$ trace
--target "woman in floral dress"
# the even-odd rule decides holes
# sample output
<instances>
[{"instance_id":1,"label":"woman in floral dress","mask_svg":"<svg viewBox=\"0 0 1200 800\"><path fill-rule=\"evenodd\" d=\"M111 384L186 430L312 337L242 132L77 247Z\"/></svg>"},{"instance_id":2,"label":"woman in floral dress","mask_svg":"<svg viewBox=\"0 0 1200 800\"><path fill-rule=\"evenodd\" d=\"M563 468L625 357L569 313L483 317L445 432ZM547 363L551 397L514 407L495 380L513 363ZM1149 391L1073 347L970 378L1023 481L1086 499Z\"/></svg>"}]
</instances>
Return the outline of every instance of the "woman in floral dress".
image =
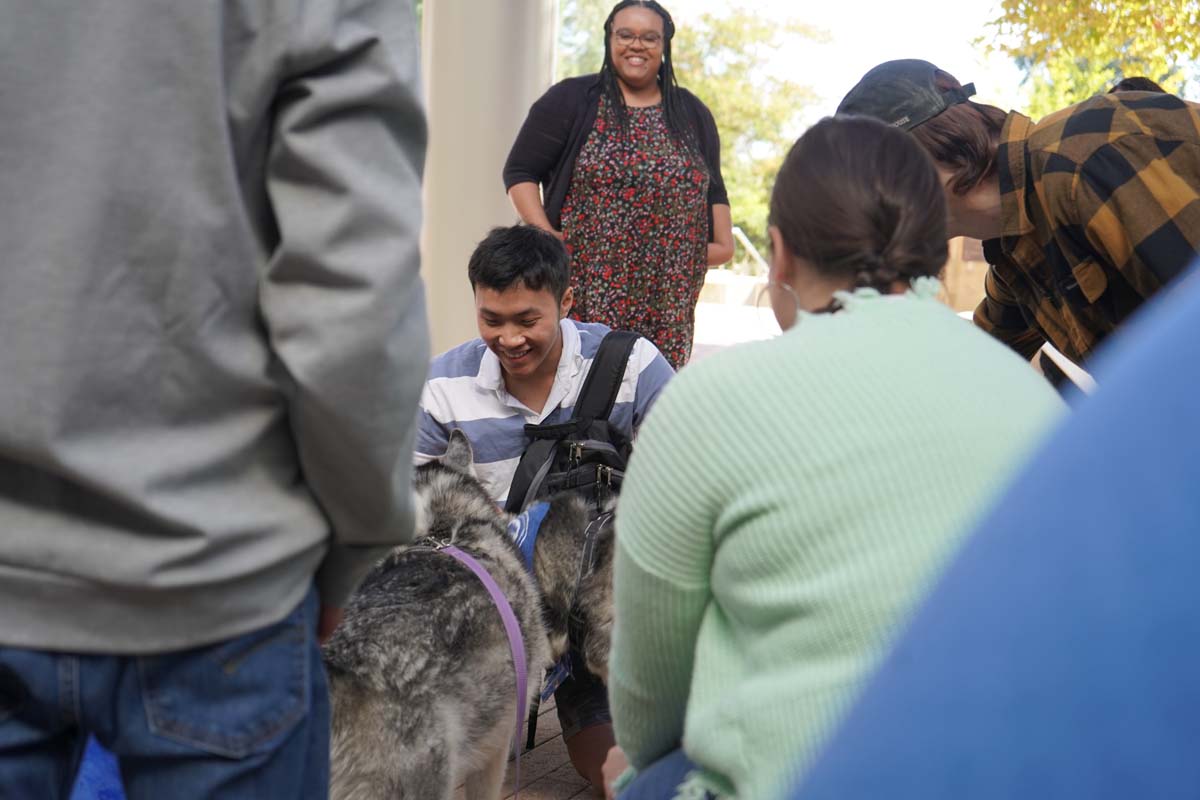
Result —
<instances>
[{"instance_id":1,"label":"woman in floral dress","mask_svg":"<svg viewBox=\"0 0 1200 800\"><path fill-rule=\"evenodd\" d=\"M654 0L626 0L616 5L605 24L605 62L599 74L560 81L534 104L509 156L504 175L510 198L523 220L561 235L571 253L576 319L634 331L652 340L677 369L687 362L691 352L695 308L707 267L728 261L733 251L730 211L720 171L719 139L712 115L700 100L675 84L670 45L675 30L669 14Z\"/></svg>"}]
</instances>

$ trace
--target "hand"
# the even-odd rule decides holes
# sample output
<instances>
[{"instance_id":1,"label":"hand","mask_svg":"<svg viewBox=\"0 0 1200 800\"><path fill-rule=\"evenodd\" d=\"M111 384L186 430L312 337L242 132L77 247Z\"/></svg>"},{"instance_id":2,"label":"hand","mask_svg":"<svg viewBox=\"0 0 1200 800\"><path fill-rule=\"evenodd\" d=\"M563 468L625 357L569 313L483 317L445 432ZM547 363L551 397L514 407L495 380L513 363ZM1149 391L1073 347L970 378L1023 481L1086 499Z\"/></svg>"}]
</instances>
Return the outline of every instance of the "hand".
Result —
<instances>
[{"instance_id":1,"label":"hand","mask_svg":"<svg viewBox=\"0 0 1200 800\"><path fill-rule=\"evenodd\" d=\"M605 800L614 800L615 796L612 784L629 768L628 760L620 747L615 746L610 749L602 767Z\"/></svg>"},{"instance_id":2,"label":"hand","mask_svg":"<svg viewBox=\"0 0 1200 800\"><path fill-rule=\"evenodd\" d=\"M317 632L319 644L323 645L327 642L343 619L343 609L338 607L333 607L321 606Z\"/></svg>"},{"instance_id":3,"label":"hand","mask_svg":"<svg viewBox=\"0 0 1200 800\"><path fill-rule=\"evenodd\" d=\"M519 217L524 223L533 225L547 231L561 240L563 236L561 232L554 229L550 223L542 202L539 183L526 181L515 184L509 188L508 195Z\"/></svg>"}]
</instances>

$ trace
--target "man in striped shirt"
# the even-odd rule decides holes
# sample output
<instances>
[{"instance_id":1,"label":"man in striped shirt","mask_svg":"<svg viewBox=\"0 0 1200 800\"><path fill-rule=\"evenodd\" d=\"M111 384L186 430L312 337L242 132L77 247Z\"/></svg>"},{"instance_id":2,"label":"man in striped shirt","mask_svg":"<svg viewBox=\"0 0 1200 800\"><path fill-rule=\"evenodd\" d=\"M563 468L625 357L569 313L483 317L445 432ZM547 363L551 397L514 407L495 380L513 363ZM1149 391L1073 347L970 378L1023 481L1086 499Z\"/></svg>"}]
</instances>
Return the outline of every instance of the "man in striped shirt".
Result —
<instances>
[{"instance_id":1,"label":"man in striped shirt","mask_svg":"<svg viewBox=\"0 0 1200 800\"><path fill-rule=\"evenodd\" d=\"M480 337L434 357L420 405L415 459L419 465L444 454L451 430L462 430L472 445L476 474L499 505L505 503L514 472L528 443L524 425L568 421L607 327L566 319L572 305L568 253L559 238L534 226L519 226L494 228L477 247L469 261L468 274L474 293ZM614 742L605 686L577 662L575 672L555 691L556 707L568 753L577 771L597 787L602 787L601 765ZM631 353L609 421L631 439L653 402L674 371L657 348L649 341L639 337Z\"/></svg>"},{"instance_id":2,"label":"man in striped shirt","mask_svg":"<svg viewBox=\"0 0 1200 800\"><path fill-rule=\"evenodd\" d=\"M566 319L572 304L568 253L559 239L530 225L494 228L478 246L470 259L468 273L474 293L480 337L434 357L421 401L415 458L418 464L443 455L452 429L462 430L473 447L476 474L499 504L505 502L514 471L528 442L523 425L561 422L569 419L592 360L608 327ZM609 420L631 438L673 370L653 344L644 338L636 341Z\"/></svg>"},{"instance_id":3,"label":"man in striped shirt","mask_svg":"<svg viewBox=\"0 0 1200 800\"><path fill-rule=\"evenodd\" d=\"M982 239L990 268L985 280L986 296L975 311L975 323L1028 359L1047 341L1075 362L1086 362L1101 341L1161 288L1173 281L1200 253L1200 106L1166 93L1127 91L1097 96L1034 122L1021 114L969 101L975 89L923 60L888 61L871 70L844 98L837 112L872 116L911 132L932 157L946 185L949 235Z\"/></svg>"}]
</instances>

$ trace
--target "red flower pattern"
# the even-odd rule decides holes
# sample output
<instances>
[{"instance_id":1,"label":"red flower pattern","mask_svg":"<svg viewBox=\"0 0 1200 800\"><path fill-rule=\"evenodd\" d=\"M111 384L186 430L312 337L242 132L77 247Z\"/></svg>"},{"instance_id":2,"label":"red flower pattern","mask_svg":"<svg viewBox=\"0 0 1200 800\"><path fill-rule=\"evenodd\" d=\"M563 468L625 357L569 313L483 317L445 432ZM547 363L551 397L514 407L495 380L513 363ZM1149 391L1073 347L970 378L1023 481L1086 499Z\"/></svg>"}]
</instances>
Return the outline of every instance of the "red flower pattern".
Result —
<instances>
[{"instance_id":1,"label":"red flower pattern","mask_svg":"<svg viewBox=\"0 0 1200 800\"><path fill-rule=\"evenodd\" d=\"M601 322L613 328L635 331L652 341L676 369L687 363L692 347L695 307L705 278L708 235L708 175L700 156L672 140L660 106L628 109L628 132L623 131L602 97L596 123L578 157L562 215L562 230L572 258L572 285L576 302L571 316L586 322Z\"/></svg>"}]
</instances>

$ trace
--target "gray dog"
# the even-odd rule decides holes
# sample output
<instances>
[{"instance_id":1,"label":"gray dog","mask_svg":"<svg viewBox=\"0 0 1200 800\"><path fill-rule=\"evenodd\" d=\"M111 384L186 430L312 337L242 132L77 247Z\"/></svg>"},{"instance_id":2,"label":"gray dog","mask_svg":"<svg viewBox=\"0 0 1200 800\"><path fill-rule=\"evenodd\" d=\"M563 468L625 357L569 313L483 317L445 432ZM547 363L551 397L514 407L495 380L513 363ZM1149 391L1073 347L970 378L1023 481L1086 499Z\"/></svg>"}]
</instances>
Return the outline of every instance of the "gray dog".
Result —
<instances>
[{"instance_id":1,"label":"gray dog","mask_svg":"<svg viewBox=\"0 0 1200 800\"><path fill-rule=\"evenodd\" d=\"M529 668L529 702L536 698L541 671L566 653L570 629L590 671L605 679L612 622L612 526L596 542L595 567L588 572L582 562L589 507L574 494L553 498L535 545L533 577L506 531L508 520L471 473L472 454L467 439L455 431L444 458L416 469L413 488L418 500L418 542L395 550L376 565L347 605L344 621L324 649L333 705L331 796L336 800L396 799L439 800L452 797L454 787L465 780L468 800L494 800L500 797L516 719L515 681L509 642L499 613L480 580L457 560L434 549L437 543L454 543L485 567L503 591L520 622Z\"/></svg>"}]
</instances>

